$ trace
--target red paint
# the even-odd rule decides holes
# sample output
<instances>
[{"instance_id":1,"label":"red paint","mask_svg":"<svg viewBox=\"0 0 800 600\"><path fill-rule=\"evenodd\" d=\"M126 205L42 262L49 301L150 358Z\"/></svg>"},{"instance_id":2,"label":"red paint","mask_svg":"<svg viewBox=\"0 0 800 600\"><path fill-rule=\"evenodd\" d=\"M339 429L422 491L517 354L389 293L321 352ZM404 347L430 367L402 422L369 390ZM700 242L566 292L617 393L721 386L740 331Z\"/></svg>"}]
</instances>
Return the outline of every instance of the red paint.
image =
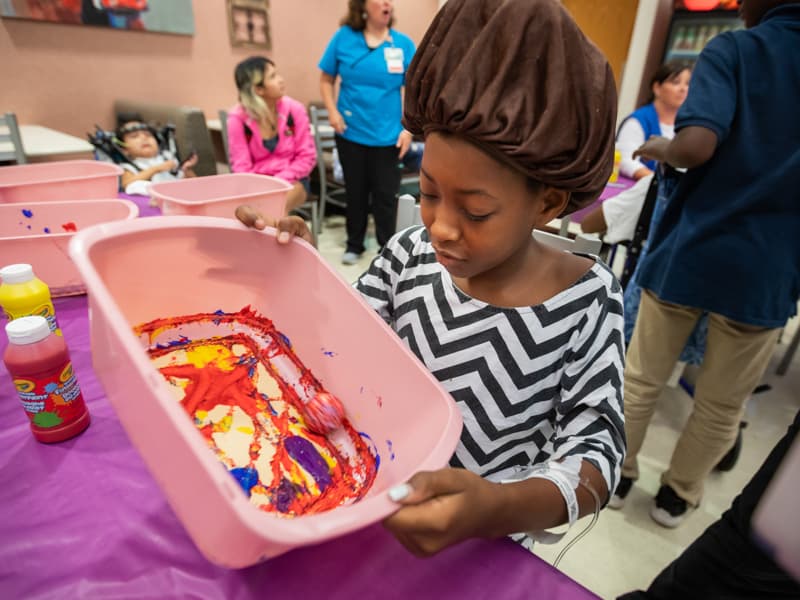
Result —
<instances>
[{"instance_id":1,"label":"red paint","mask_svg":"<svg viewBox=\"0 0 800 600\"><path fill-rule=\"evenodd\" d=\"M76 232L77 230L76 224L73 222L68 222L61 225L61 227L67 232Z\"/></svg>"},{"instance_id":2,"label":"red paint","mask_svg":"<svg viewBox=\"0 0 800 600\"><path fill-rule=\"evenodd\" d=\"M152 347L147 351L153 359L181 350L187 350L210 343L223 346L231 351L234 345L247 348L247 353L233 358L234 364L222 365L211 362L201 368L191 364L170 365L159 369L166 378L179 378L188 380L181 405L198 424L197 411L210 411L218 405L238 406L251 418L256 431L249 449L252 467L262 451L257 438L264 428L258 419L266 419L280 433L271 464L272 481L260 481L251 491L275 494L284 478L302 481L299 465L294 462L281 441L297 434L296 424L304 425L303 436L325 450L336 461L330 472L332 483L318 495L300 489L289 505L287 514L293 516L323 512L339 506L348 499L359 499L370 489L376 475L377 467L375 459L364 440L345 418L342 426L352 442L359 459L354 467L326 437L315 432L304 422L300 422L287 410L273 415L269 402L258 391L256 378L250 374L258 361L275 380L281 391L280 399L288 403L301 415L305 415L305 405L295 391L272 366L270 359L282 356L290 359L301 374L301 383L305 389L316 390L318 397L327 394L320 383L302 363L272 322L247 307L235 314L212 313L156 320L136 328L137 334L147 333L152 341L161 331L196 321L235 322L245 324L270 338L273 342L260 352L254 341L244 334L236 334L164 348ZM210 447L215 448L212 423L200 428ZM278 512L274 502L261 507L268 512ZM296 425L293 432L289 426Z\"/></svg>"},{"instance_id":3,"label":"red paint","mask_svg":"<svg viewBox=\"0 0 800 600\"><path fill-rule=\"evenodd\" d=\"M90 424L90 417L73 371L67 347L63 337L51 333L44 339L35 343L20 345L9 343L3 358L28 416L33 435L39 442L50 443L60 442L81 434Z\"/></svg>"}]
</instances>

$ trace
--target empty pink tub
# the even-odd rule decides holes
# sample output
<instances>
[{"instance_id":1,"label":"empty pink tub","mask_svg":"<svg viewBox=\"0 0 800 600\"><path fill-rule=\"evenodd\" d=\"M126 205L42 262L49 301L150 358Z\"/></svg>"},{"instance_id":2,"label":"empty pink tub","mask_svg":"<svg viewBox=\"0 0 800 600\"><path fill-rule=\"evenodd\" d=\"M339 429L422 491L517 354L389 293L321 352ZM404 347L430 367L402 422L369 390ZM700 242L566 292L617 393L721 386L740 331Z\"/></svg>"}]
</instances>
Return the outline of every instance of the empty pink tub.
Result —
<instances>
[{"instance_id":1,"label":"empty pink tub","mask_svg":"<svg viewBox=\"0 0 800 600\"><path fill-rule=\"evenodd\" d=\"M78 272L68 253L68 245L75 232L95 224L137 218L139 209L133 202L117 199L100 200L77 200L53 202L0 204L0 258L3 264L28 263L33 266L35 274L49 286L53 297L83 293L85 288Z\"/></svg>"},{"instance_id":2,"label":"empty pink tub","mask_svg":"<svg viewBox=\"0 0 800 600\"><path fill-rule=\"evenodd\" d=\"M90 160L73 160L0 167L0 203L19 203L47 201L103 199L116 197L122 170L119 166L110 163Z\"/></svg>"},{"instance_id":3,"label":"empty pink tub","mask_svg":"<svg viewBox=\"0 0 800 600\"><path fill-rule=\"evenodd\" d=\"M317 543L358 529L385 518L397 508L387 497L388 489L418 471L445 467L461 434L461 415L451 397L358 294L329 267L311 245L297 239L285 246L276 243L274 230L249 231L235 221L200 217L165 217L153 219L103 224L81 232L72 241L69 251L89 289L91 341L94 368L126 431L193 540L208 559L220 565L235 568L244 567L299 546ZM274 321L276 327L290 339L295 353L330 392L341 398L354 429L369 434L380 462L373 486L362 500L326 512L286 519L257 509L221 463L150 360L133 326L159 318L221 311L234 313L247 305Z\"/></svg>"},{"instance_id":4,"label":"empty pink tub","mask_svg":"<svg viewBox=\"0 0 800 600\"><path fill-rule=\"evenodd\" d=\"M284 180L270 176L246 173L236 173L194 178L189 178L176 181L153 183L149 191L161 208L164 215L179 215L211 216L235 218L235 208L242 204L248 204L266 216L281 217L286 213L286 196L293 186Z\"/></svg>"}]
</instances>

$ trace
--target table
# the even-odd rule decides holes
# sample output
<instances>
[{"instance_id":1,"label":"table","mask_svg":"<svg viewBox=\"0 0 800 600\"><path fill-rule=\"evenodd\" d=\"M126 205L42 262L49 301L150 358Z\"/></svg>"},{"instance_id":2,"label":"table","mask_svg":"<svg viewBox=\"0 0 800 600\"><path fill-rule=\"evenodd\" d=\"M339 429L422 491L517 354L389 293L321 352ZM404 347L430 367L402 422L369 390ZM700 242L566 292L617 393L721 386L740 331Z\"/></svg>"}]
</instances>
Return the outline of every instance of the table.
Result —
<instances>
[{"instance_id":1,"label":"table","mask_svg":"<svg viewBox=\"0 0 800 600\"><path fill-rule=\"evenodd\" d=\"M237 571L216 567L199 554L123 431L95 375L91 363L86 295L55 300L56 315L70 350L75 371L93 421L81 436L55 445L39 444L32 436L5 367L0 362L0 507L0 597L24 599L186 597L210 599L279 598L383 598L538 598L580 600L598 597L545 562L508 540L470 540L429 559L415 559L379 525L316 546L297 549L256 566ZM4 335L0 337L0 353L8 345Z\"/></svg>"},{"instance_id":2,"label":"table","mask_svg":"<svg viewBox=\"0 0 800 600\"><path fill-rule=\"evenodd\" d=\"M73 155L91 155L95 148L86 140L55 130L40 125L20 125L19 128L25 154L27 158L32 160L56 157L69 157Z\"/></svg>"},{"instance_id":3,"label":"table","mask_svg":"<svg viewBox=\"0 0 800 600\"><path fill-rule=\"evenodd\" d=\"M575 232L580 233L580 228L577 224L581 222L583 218L606 200L613 197L630 188L635 184L635 180L629 179L620 175L618 181L613 183L607 183L603 191L598 199L588 206L576 211L559 221L559 234L565 236Z\"/></svg>"}]
</instances>

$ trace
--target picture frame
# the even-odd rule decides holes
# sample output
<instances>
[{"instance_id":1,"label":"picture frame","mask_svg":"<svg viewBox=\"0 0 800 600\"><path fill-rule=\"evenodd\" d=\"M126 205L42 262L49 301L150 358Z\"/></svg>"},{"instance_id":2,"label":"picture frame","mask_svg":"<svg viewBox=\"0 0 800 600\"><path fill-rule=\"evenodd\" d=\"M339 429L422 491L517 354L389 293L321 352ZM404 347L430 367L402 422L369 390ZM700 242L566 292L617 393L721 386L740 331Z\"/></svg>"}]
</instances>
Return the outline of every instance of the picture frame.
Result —
<instances>
[{"instance_id":1,"label":"picture frame","mask_svg":"<svg viewBox=\"0 0 800 600\"><path fill-rule=\"evenodd\" d=\"M228 23L231 45L237 47L246 47L271 50L271 37L269 23L269 0L227 0Z\"/></svg>"}]
</instances>

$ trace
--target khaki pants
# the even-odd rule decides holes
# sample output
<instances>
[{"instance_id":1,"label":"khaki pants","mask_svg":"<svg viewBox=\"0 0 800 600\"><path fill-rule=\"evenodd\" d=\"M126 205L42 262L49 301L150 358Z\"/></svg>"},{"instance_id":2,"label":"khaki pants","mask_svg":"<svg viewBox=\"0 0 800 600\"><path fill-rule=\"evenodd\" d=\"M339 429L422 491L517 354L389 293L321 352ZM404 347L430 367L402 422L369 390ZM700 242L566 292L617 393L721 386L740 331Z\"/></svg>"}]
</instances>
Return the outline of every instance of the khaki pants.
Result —
<instances>
[{"instance_id":1,"label":"khaki pants","mask_svg":"<svg viewBox=\"0 0 800 600\"><path fill-rule=\"evenodd\" d=\"M696 381L693 410L673 452L669 468L662 476L661 482L672 487L679 496L693 505L697 505L702 497L704 480L735 440L745 401L762 377L776 344L781 329L767 329L736 322L711 312L704 358ZM636 324L626 358L624 404L627 453L622 474L635 480L638 476L637 455L641 447L657 401L690 334L703 311L699 309L666 303L647 290L643 290Z\"/></svg>"}]
</instances>

